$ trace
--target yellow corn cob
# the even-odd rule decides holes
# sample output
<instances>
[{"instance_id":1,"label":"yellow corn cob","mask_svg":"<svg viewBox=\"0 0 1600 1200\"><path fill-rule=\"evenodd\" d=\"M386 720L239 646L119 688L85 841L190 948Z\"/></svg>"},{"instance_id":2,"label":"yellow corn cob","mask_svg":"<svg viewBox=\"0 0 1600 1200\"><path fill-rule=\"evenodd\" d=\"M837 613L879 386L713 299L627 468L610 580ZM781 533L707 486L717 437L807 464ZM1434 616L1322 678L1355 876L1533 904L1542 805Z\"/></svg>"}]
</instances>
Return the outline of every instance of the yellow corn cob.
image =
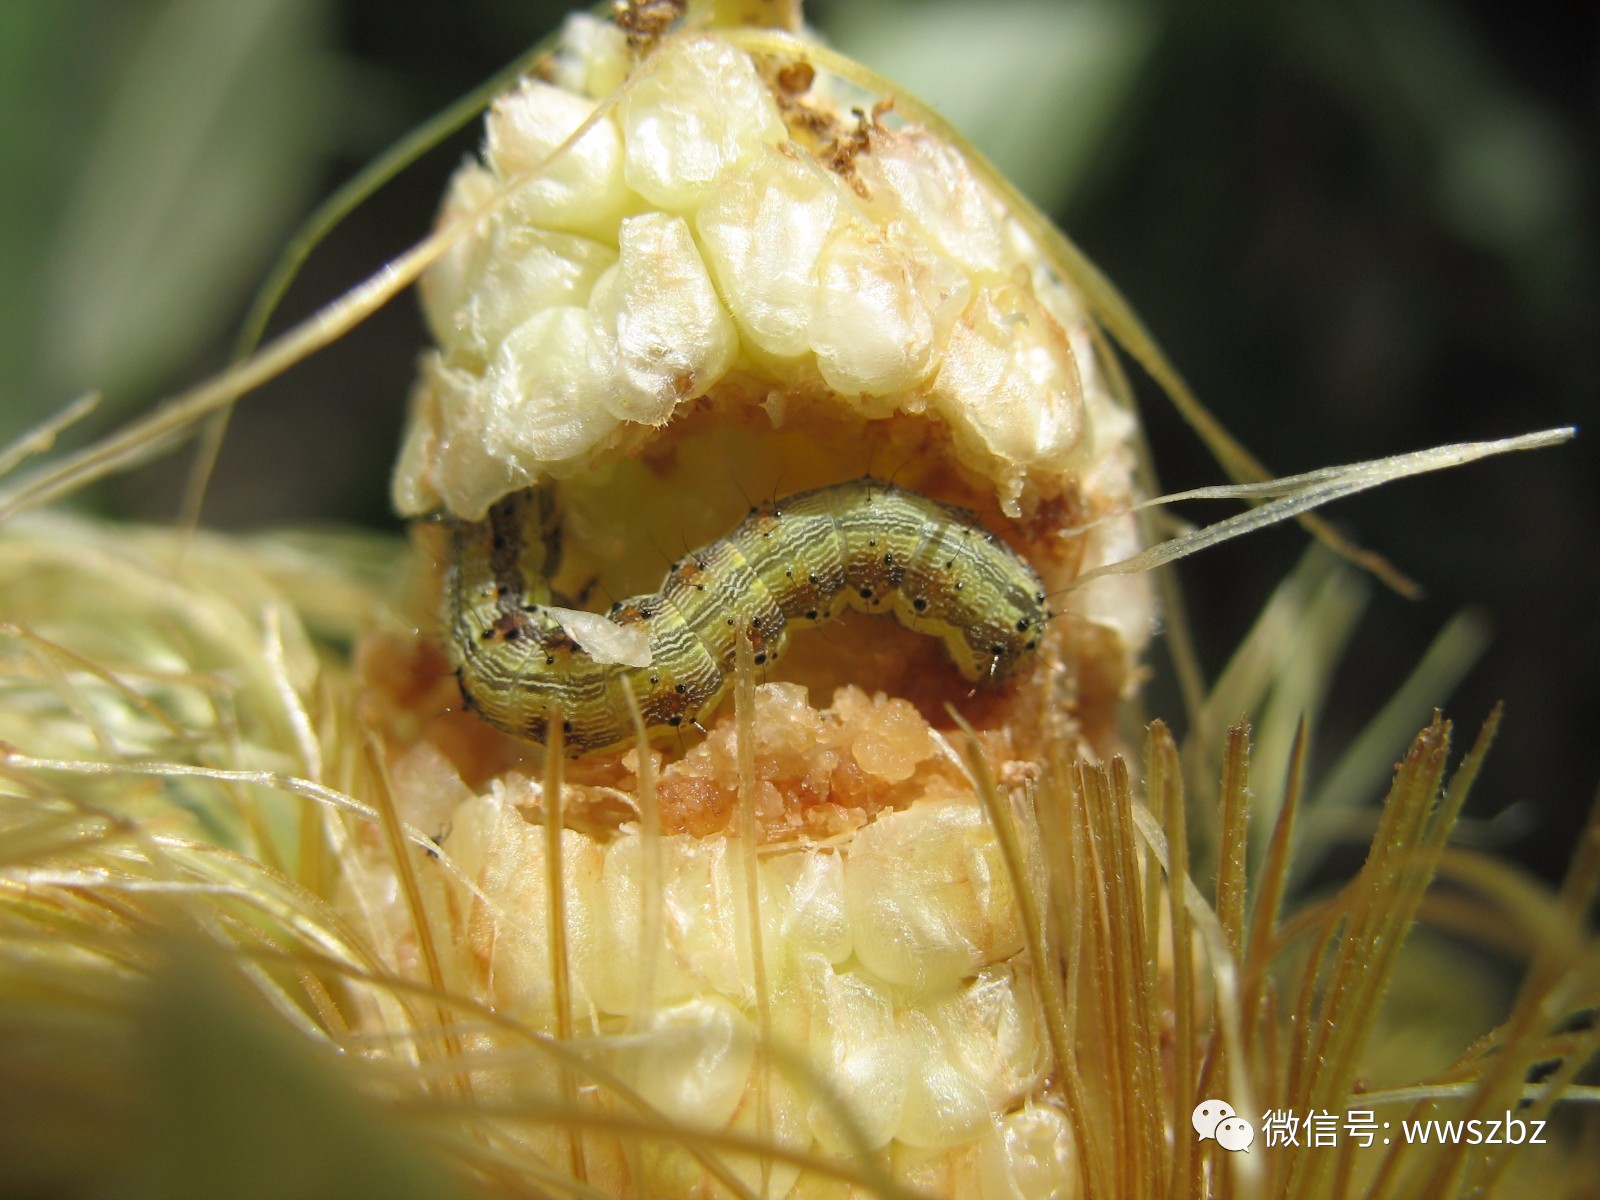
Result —
<instances>
[{"instance_id":1,"label":"yellow corn cob","mask_svg":"<svg viewBox=\"0 0 1600 1200\"><path fill-rule=\"evenodd\" d=\"M876 471L983 511L1057 591L1082 571L1137 549L1131 516L1134 423L1100 368L1093 325L1008 208L950 143L819 64L820 50L797 37L755 54L697 12L677 32L631 36L627 14L616 24L574 15L549 68L493 103L481 158L457 172L440 221L444 227L503 196L423 279L424 305L439 348L425 356L393 492L402 513L477 520L508 491L546 484L562 528L556 588L576 591L592 576L613 596L639 589L662 569L653 545L696 545L730 528L747 495L773 495ZM661 1110L709 1128L769 1137L797 1154L880 1155L892 1177L956 1196L1064 1196L1077 1186L1071 1136L1057 1097L1017 889L966 764L912 703L840 684L910 695L949 730L938 703L967 689L948 668L863 622L792 651L794 684L764 683L742 727L754 738L743 818L737 736L726 718L705 743L642 770L635 751L601 779L580 766L560 798L567 811L623 801L604 828L560 832L565 945L550 940L546 786L482 768L489 734L435 752L424 740L394 765L398 790L476 792L449 811L444 849L479 891L450 883L441 942L460 950L454 981L501 1012L554 1035L619 1038L610 1064ZM1069 700L1051 733L1102 751L1115 747L1113 712L1151 627L1146 581L1118 579L1073 596L1021 698L971 709L993 758L1016 783L1041 751L1040 694ZM572 1150L588 1180L612 1195L697 1195L712 1184L683 1148L628 1157L610 1139L588 1134ZM739 1172L773 1196L829 1194L812 1173L750 1159ZM1043 894L1038 847L1025 831L1026 887ZM566 1157L554 1133L542 1149L552 1163ZM1112 517L1071 542L1065 530Z\"/></svg>"}]
</instances>

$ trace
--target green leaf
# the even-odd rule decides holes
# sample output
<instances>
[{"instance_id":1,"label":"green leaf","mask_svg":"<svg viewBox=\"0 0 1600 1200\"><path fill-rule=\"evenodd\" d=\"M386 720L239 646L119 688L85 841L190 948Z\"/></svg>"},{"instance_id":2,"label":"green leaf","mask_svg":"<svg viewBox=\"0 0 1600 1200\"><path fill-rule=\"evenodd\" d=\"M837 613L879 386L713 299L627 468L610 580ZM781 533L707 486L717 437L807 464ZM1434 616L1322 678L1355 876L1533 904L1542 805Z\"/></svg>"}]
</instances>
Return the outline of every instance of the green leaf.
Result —
<instances>
[{"instance_id":1,"label":"green leaf","mask_svg":"<svg viewBox=\"0 0 1600 1200\"><path fill-rule=\"evenodd\" d=\"M46 290L42 381L51 403L90 386L124 394L161 385L171 371L237 319L236 307L308 196L333 112L336 84L324 50L325 0L163 0L120 63L99 119L81 132L84 157L56 231Z\"/></svg>"}]
</instances>

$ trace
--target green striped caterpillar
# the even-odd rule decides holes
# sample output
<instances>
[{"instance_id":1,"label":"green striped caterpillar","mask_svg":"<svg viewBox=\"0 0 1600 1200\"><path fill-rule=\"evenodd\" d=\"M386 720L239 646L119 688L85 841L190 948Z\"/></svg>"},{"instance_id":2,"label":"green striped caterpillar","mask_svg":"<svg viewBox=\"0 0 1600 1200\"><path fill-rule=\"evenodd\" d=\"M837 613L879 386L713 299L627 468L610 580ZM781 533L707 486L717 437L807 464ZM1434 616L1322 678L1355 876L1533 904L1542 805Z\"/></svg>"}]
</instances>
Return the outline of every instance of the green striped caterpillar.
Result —
<instances>
[{"instance_id":1,"label":"green striped caterpillar","mask_svg":"<svg viewBox=\"0 0 1600 1200\"><path fill-rule=\"evenodd\" d=\"M629 598L612 607L609 622L644 634L646 666L602 660L585 649L549 606L537 493L517 492L496 503L482 522L454 522L450 531L447 625L449 648L467 705L504 732L544 743L553 714L560 712L564 744L575 757L632 743L635 729L623 692L633 693L650 737L666 736L710 713L731 681L740 630L748 637L756 665L773 662L787 645L791 626L825 622L849 607L870 613L891 612L908 629L940 638L964 679L998 684L1035 648L1048 615L1042 584L1032 568L979 523L974 513L868 477L801 493L753 509L733 533L674 563L658 593Z\"/></svg>"}]
</instances>

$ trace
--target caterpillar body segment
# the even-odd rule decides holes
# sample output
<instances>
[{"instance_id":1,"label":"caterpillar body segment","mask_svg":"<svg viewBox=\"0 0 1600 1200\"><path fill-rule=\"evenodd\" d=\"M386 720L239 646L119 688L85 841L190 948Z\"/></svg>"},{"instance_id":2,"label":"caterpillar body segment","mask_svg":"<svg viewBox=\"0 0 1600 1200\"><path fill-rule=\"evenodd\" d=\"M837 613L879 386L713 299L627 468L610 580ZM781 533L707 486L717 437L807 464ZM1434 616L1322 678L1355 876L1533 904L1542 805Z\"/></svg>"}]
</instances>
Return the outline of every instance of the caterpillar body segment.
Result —
<instances>
[{"instance_id":1,"label":"caterpillar body segment","mask_svg":"<svg viewBox=\"0 0 1600 1200\"><path fill-rule=\"evenodd\" d=\"M733 532L676 562L658 592L621 601L608 616L618 627L644 626L649 665L601 660L587 651L550 611L535 492L515 493L496 504L481 522L454 522L450 532L447 629L449 648L467 704L500 730L543 743L558 712L566 746L573 756L614 750L634 741L634 727L624 692L632 692L651 738L671 735L714 710L732 678L740 631L749 639L757 666L769 664L784 652L792 630L838 617L847 607L870 613L892 613L905 628L940 638L961 676L981 684L999 683L1035 649L1048 616L1042 583L1031 567L979 523L973 512L867 477L801 493L754 509Z\"/></svg>"}]
</instances>

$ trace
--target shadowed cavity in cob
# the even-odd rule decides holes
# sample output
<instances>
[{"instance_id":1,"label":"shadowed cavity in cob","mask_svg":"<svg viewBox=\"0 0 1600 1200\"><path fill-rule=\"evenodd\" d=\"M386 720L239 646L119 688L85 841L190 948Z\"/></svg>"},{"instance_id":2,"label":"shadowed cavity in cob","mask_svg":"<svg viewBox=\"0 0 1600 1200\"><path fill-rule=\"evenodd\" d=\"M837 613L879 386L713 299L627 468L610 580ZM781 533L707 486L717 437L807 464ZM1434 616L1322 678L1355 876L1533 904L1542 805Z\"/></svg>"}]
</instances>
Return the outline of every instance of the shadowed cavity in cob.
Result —
<instances>
[{"instance_id":1,"label":"shadowed cavity in cob","mask_svg":"<svg viewBox=\"0 0 1600 1200\"><path fill-rule=\"evenodd\" d=\"M1131 686L1151 619L1142 579L1106 579L1050 603L1044 594L1135 550L1132 421L1098 355L1098 333L1013 214L953 146L810 60L806 42L749 54L736 38L692 29L657 39L574 16L549 63L492 105L481 156L456 174L441 219L446 224L503 194L423 280L424 305L437 344L423 359L393 493L402 514L445 519L417 525L425 557L439 563L441 628L472 705L394 678L392 650L369 644L367 662L418 709L477 707L493 724L541 740L559 707L573 749L614 751L569 766L560 798L568 828L548 833L540 752L493 731L474 712L411 719L392 765L400 796L443 814L444 847L478 890L443 882L441 942L455 948L455 983L531 1025L577 1035L653 1032L605 1059L663 1108L713 1128L759 1132L794 1151L884 1154L894 1176L966 1195L1061 1195L1077 1174L1026 950L1018 886L1043 892L1043 871L1020 790L1003 795L1024 847L1012 869L950 733L952 704L976 729L990 763L1015 786L1038 770L1047 743L1100 755L1117 747L1115 706ZM628 1152L613 1136L580 1138L585 1172L620 1195L701 1194L704 1169L683 1146ZM696 635L716 653L701 678L661 679L690 660L650 606L675 589L709 581L723 596L732 632ZM780 545L751 564L745 546L787 507L826 519L823 565L791 579L806 539L779 529ZM608 623L648 629L640 647L595 646L593 619L544 609L553 597L633 598ZM708 706L733 673L738 633L748 639L758 684L743 716L753 742L743 768L732 705ZM769 599L794 624L893 605L906 627L869 616L831 622L785 646L789 629L752 621ZM664 737L648 765L623 698L624 685ZM807 1194L816 1173L771 1163L774 1195ZM564 948L551 941L548 863L559 854ZM410 652L420 676L441 674L424 649ZM567 1162L562 1136L541 1144L549 1162Z\"/></svg>"}]
</instances>

